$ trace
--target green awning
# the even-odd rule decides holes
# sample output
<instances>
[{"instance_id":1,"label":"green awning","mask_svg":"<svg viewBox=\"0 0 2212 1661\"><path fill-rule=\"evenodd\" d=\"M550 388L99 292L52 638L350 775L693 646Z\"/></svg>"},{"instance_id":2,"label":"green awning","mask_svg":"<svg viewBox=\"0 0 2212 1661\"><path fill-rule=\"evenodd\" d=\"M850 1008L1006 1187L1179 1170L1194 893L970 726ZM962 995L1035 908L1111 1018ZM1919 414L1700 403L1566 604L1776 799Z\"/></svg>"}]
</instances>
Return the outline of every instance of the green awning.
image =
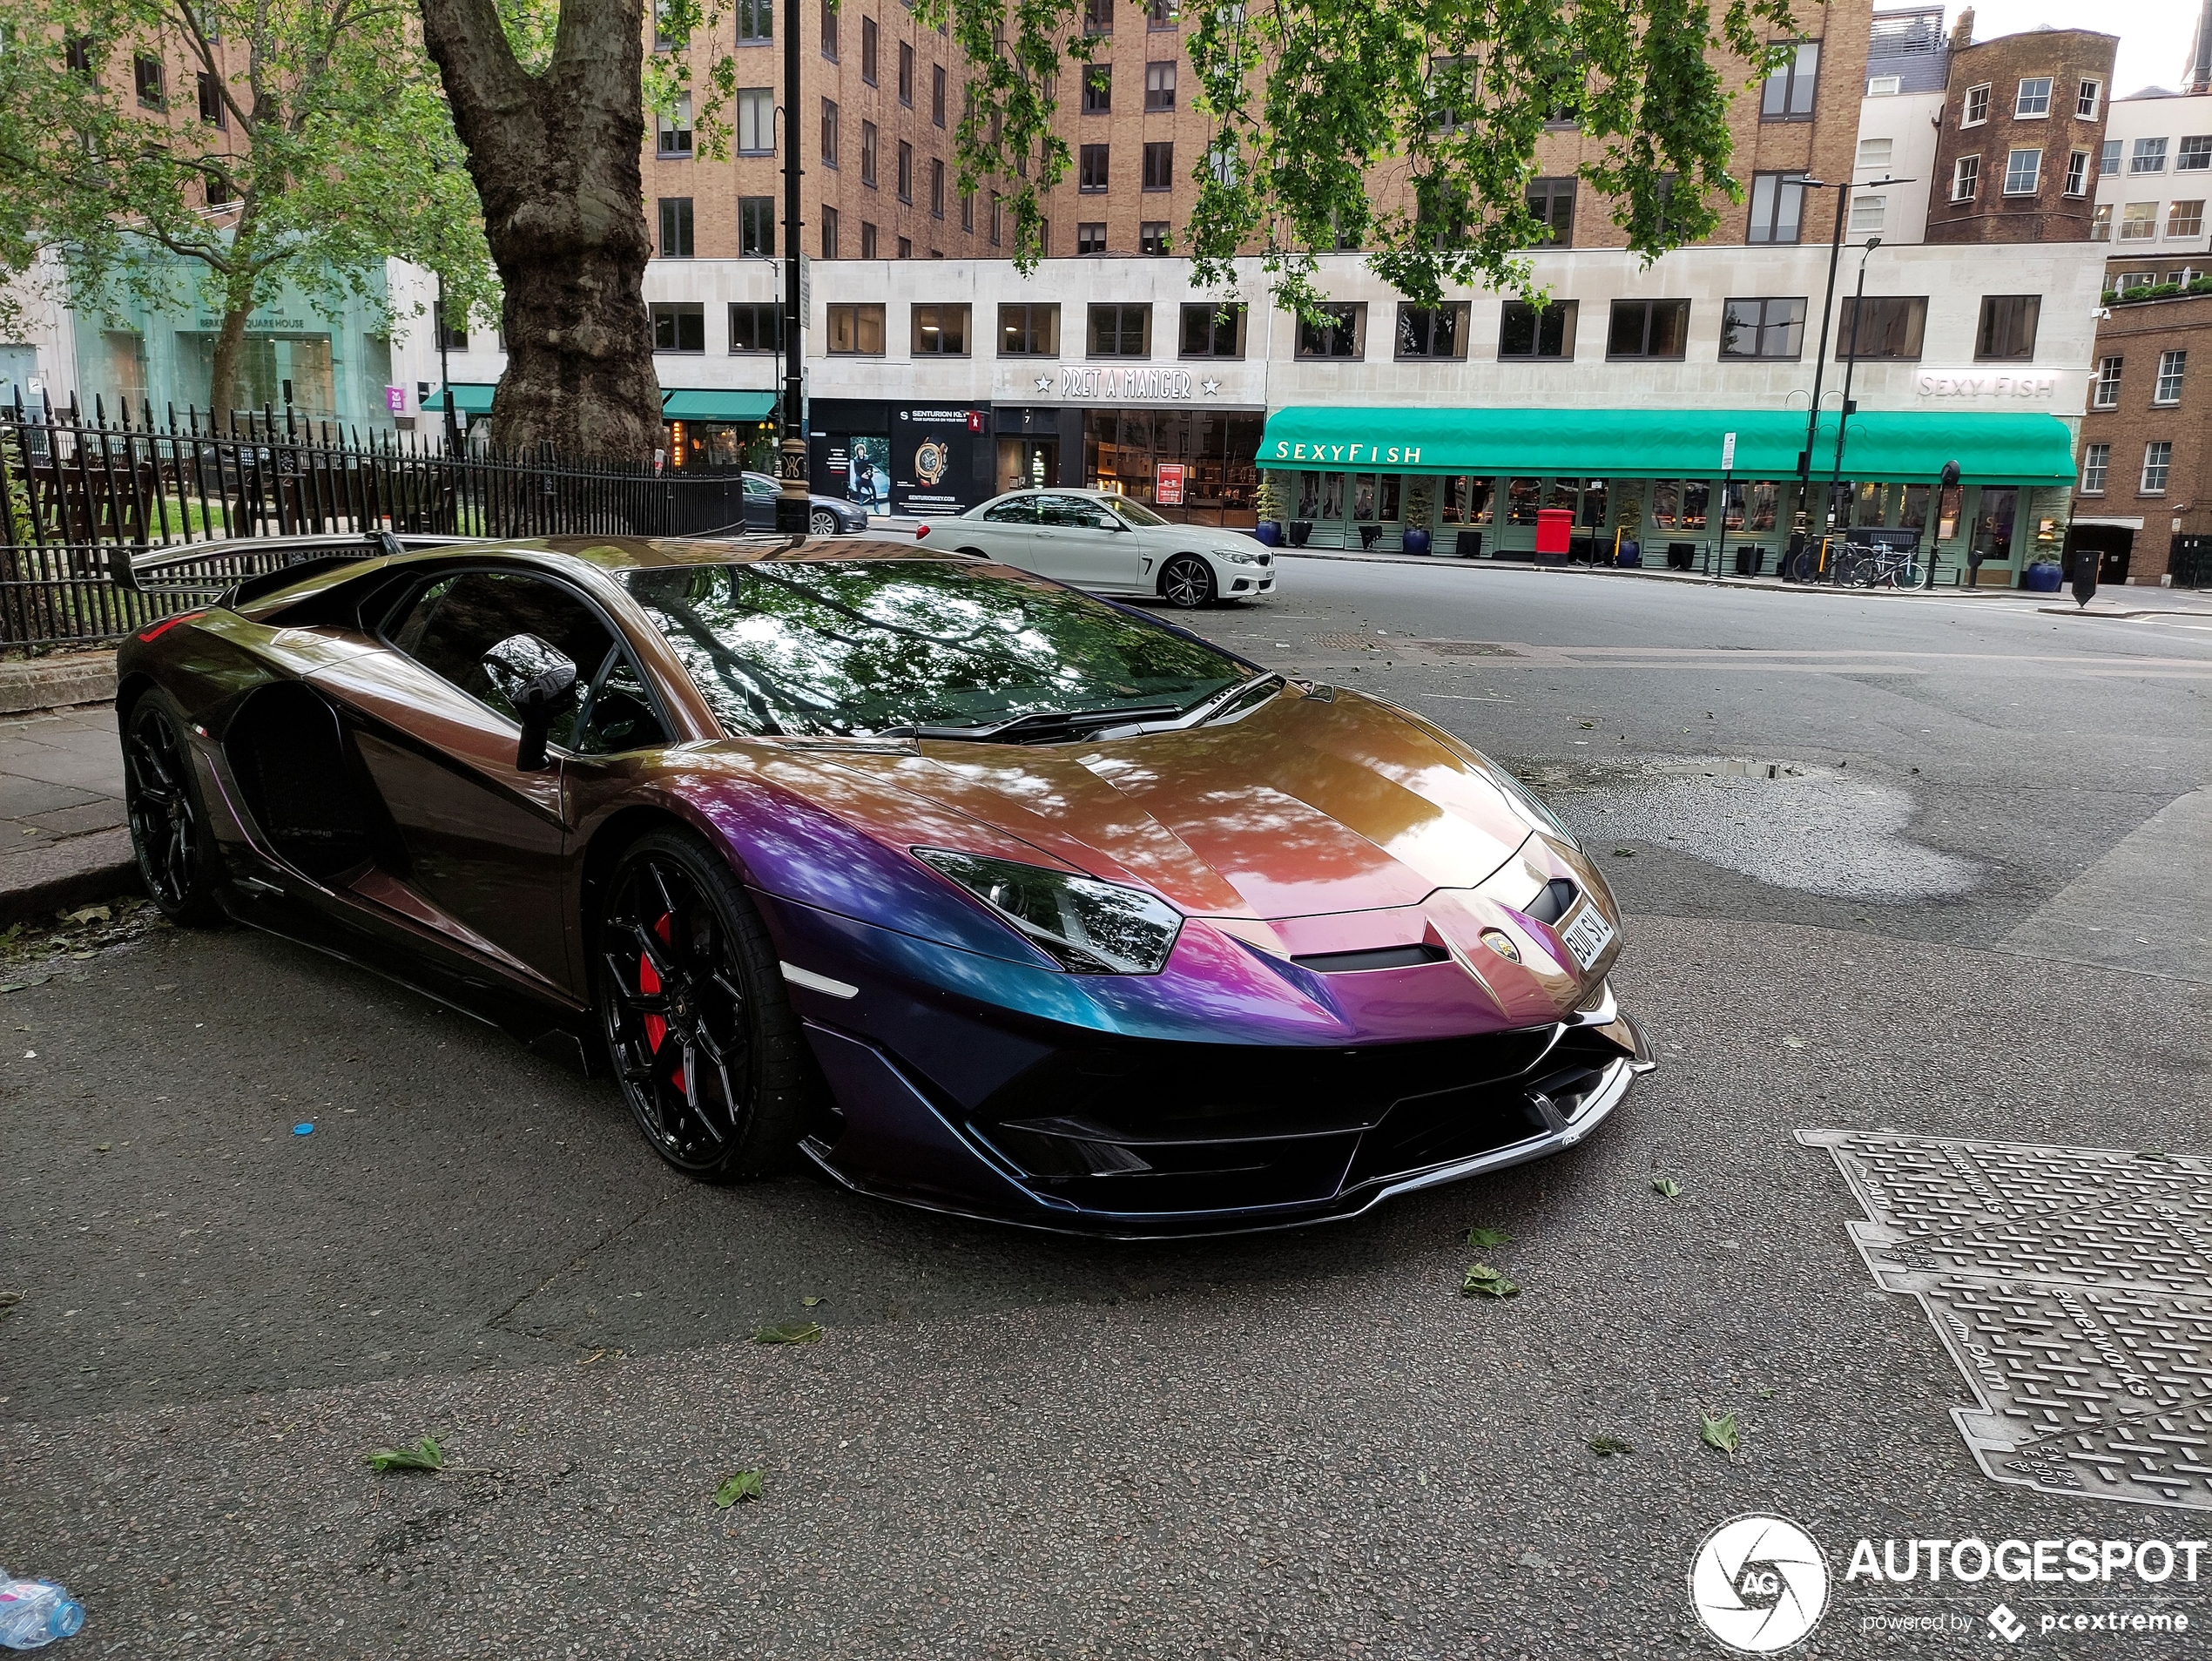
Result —
<instances>
[{"instance_id":1,"label":"green awning","mask_svg":"<svg viewBox=\"0 0 2212 1661\"><path fill-rule=\"evenodd\" d=\"M1269 415L1259 449L1258 466L1268 469L1634 478L1718 477L1726 434L1736 435L1733 472L1738 478L1779 479L1796 476L1807 423L1803 411L1291 407ZM1953 460L1967 483L2070 485L2074 477L2073 438L2064 422L2046 414L1865 411L1850 419L1842 475L1891 482L1932 481ZM1813 448L1813 471L1825 476L1833 465L1838 417L1824 414Z\"/></svg>"},{"instance_id":2,"label":"green awning","mask_svg":"<svg viewBox=\"0 0 2212 1661\"><path fill-rule=\"evenodd\" d=\"M496 387L492 384L453 383L450 388L453 407L461 415L472 419L490 415ZM448 389L442 387L423 402L425 410L442 411L447 406Z\"/></svg>"},{"instance_id":3,"label":"green awning","mask_svg":"<svg viewBox=\"0 0 2212 1661\"><path fill-rule=\"evenodd\" d=\"M665 390L663 395L663 419L726 422L760 422L772 417L779 400L774 392L746 390L677 389Z\"/></svg>"}]
</instances>

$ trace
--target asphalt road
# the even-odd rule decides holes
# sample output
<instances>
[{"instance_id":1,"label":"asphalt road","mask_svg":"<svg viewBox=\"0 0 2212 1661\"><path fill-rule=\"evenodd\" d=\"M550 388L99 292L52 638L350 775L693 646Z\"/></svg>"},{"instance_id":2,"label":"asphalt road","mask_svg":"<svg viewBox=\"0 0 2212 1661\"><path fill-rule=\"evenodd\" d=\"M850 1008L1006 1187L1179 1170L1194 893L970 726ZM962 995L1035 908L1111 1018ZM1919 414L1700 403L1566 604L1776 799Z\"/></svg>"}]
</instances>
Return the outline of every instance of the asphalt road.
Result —
<instances>
[{"instance_id":1,"label":"asphalt road","mask_svg":"<svg viewBox=\"0 0 2212 1661\"><path fill-rule=\"evenodd\" d=\"M237 1656L1384 1657L1715 1655L1683 1589L1697 1542L1733 1514L1773 1509L1811 1529L1839 1574L1858 1536L2190 1536L2192 1514L2043 1496L1981 1475L1949 1417L1972 1394L1912 1302L1876 1290L1844 1229L1859 1213L1830 1158L1791 1134L1823 1126L2188 1152L2204 1148L2212 988L2205 817L2212 618L2067 619L2014 601L1777 594L1571 575L1295 560L1276 602L1203 615L1200 627L1263 661L1397 698L1539 780L1604 861L1633 921L1617 986L1664 1063L1599 1137L1563 1158L1301 1234L1158 1247L1066 1242L893 1210L802 1177L718 1192L663 1174L611 1095L412 995L291 945L240 933L153 932L0 1000L0 1284L26 1295L0 1318L0 1563L64 1578L92 1611L76 1651ZM1844 1586L1803 1654L1987 1654L1997 1588ZM2104 1605L2078 1587L2006 1587L2033 1653L2074 1652L2035 1617ZM372 1475L361 1455L428 1433L475 1474ZM1525 1288L1509 1303L1460 1297L1473 1225L1512 1236L1487 1254ZM2206 1651L2191 1633L2078 1639L2081 1654ZM2212 1632L2212 1589L2173 1584L2152 1602ZM757 1324L806 1318L827 1330L803 1347L747 1342ZM1959 1615L1956 1634L1869 1632L1869 1616ZM718 1510L717 1483L759 1469L763 1498ZM1737 1415L1733 1458L1699 1442L1704 1413Z\"/></svg>"}]
</instances>

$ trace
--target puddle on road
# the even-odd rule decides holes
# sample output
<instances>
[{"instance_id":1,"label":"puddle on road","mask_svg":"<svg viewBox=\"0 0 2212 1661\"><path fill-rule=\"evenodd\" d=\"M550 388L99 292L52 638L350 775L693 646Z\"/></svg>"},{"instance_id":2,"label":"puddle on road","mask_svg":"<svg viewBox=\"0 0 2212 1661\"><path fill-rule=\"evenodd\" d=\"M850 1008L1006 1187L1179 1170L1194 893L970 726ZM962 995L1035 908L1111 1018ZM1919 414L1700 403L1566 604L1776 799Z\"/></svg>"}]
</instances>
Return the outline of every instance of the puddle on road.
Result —
<instances>
[{"instance_id":1,"label":"puddle on road","mask_svg":"<svg viewBox=\"0 0 2212 1661\"><path fill-rule=\"evenodd\" d=\"M1679 850L1777 888L1832 897L1938 898L1966 894L1977 885L1982 868L1976 861L1917 843L1905 834L1916 814L1915 798L1903 787L1841 768L1744 758L1629 757L1588 762L1541 764L1521 771L1603 858L1607 839Z\"/></svg>"}]
</instances>

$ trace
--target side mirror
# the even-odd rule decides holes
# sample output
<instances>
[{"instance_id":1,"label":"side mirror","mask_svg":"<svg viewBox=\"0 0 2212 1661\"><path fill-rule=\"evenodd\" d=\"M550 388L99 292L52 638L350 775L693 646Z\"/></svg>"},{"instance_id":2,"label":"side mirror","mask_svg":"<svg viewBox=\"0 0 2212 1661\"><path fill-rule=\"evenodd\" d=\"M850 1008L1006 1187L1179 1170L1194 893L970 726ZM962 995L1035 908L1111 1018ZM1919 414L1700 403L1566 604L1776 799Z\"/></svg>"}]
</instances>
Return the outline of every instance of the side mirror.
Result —
<instances>
[{"instance_id":1,"label":"side mirror","mask_svg":"<svg viewBox=\"0 0 2212 1661\"><path fill-rule=\"evenodd\" d=\"M577 669L572 660L540 638L525 632L502 640L485 653L480 661L492 686L513 708L523 728L516 763L519 772L544 771L550 765L545 744L553 720L573 706L577 698Z\"/></svg>"}]
</instances>

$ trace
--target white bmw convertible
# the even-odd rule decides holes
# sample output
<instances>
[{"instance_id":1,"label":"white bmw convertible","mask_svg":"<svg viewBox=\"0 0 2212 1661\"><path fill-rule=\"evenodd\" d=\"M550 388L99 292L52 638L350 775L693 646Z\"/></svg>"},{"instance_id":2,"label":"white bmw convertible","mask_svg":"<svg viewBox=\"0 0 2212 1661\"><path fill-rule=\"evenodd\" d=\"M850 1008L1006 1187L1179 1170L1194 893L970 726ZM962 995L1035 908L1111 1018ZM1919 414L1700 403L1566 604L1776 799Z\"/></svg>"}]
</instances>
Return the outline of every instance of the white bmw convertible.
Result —
<instances>
[{"instance_id":1,"label":"white bmw convertible","mask_svg":"<svg viewBox=\"0 0 2212 1661\"><path fill-rule=\"evenodd\" d=\"M925 522L915 534L928 545L969 553L1105 594L1157 596L1186 610L1224 599L1251 599L1273 592L1276 571L1268 549L1235 530L1170 522L1136 501L1105 491L1063 488L1019 490L1001 496L959 516Z\"/></svg>"}]
</instances>

